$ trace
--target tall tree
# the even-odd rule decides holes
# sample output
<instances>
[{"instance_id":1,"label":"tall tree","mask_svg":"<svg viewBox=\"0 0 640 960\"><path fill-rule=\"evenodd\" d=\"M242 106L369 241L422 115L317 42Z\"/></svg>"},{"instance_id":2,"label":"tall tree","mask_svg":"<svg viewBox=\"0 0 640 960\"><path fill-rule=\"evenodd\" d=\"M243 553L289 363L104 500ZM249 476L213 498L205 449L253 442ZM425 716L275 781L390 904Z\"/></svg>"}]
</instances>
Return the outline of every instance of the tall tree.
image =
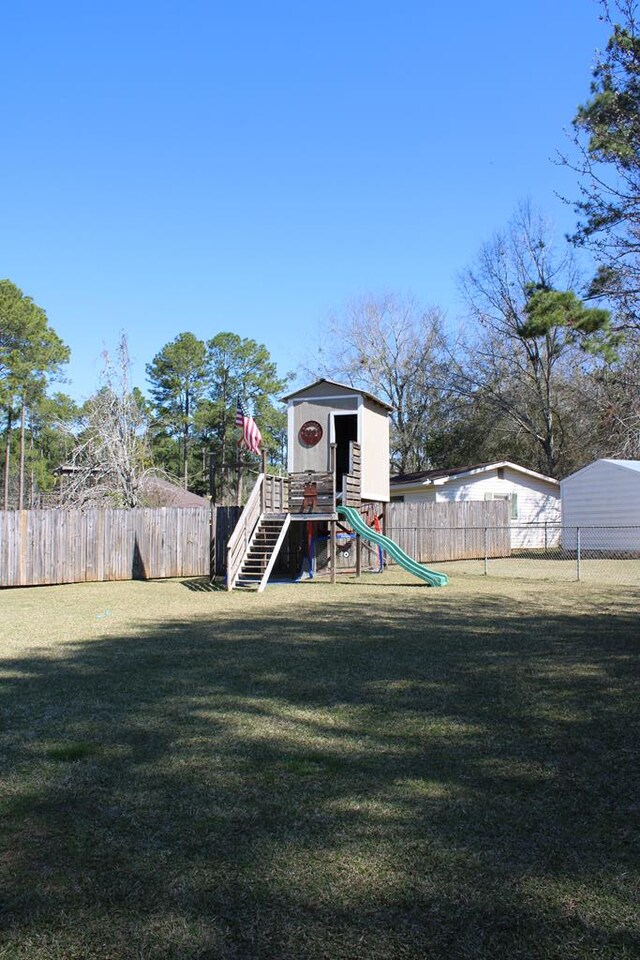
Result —
<instances>
[{"instance_id":1,"label":"tall tree","mask_svg":"<svg viewBox=\"0 0 640 960\"><path fill-rule=\"evenodd\" d=\"M206 372L206 350L204 342L188 332L180 334L160 351L146 368L147 376L151 386L151 396L155 406L154 424L165 436L181 438L182 474L185 490L188 486L189 468L189 457L192 427L198 404L204 393Z\"/></svg>"},{"instance_id":2,"label":"tall tree","mask_svg":"<svg viewBox=\"0 0 640 960\"><path fill-rule=\"evenodd\" d=\"M323 350L320 367L314 371L371 391L392 406L391 423L391 466L400 473L432 467L438 448L438 433L446 419L450 399L447 389L447 358L444 347L442 314L436 307L425 308L413 296L388 293L381 295L367 295L351 302L340 312L329 318L329 347Z\"/></svg>"},{"instance_id":3,"label":"tall tree","mask_svg":"<svg viewBox=\"0 0 640 960\"><path fill-rule=\"evenodd\" d=\"M80 427L82 413L81 409L72 398L62 392L56 392L50 396L46 394L36 403L31 406L28 419L27 480L29 492L29 502L32 507L37 504L41 495L50 495L56 483L58 468L68 460L75 444L75 437Z\"/></svg>"},{"instance_id":4,"label":"tall tree","mask_svg":"<svg viewBox=\"0 0 640 960\"><path fill-rule=\"evenodd\" d=\"M578 158L577 163L564 156L563 161L579 173L581 196L575 205L580 220L573 239L576 244L589 247L600 267L590 289L590 296L606 296L617 305L622 328L640 330L640 35L637 0L602 0L603 19L611 26L612 32L605 49L598 57L593 73L590 99L579 108L573 122Z\"/></svg>"},{"instance_id":5,"label":"tall tree","mask_svg":"<svg viewBox=\"0 0 640 960\"><path fill-rule=\"evenodd\" d=\"M230 332L222 332L207 341L207 364L206 403L202 404L197 419L202 438L213 451L218 465L218 484L220 489L225 481L221 472L222 463L228 466L239 461L251 462L251 456L238 447L238 432L235 427L237 403L239 399L246 411L254 415L263 437L263 444L272 465L281 465L284 453L284 436L286 432L286 417L278 405L278 394L285 389L286 381L278 376L276 364L272 361L268 350L264 345Z\"/></svg>"},{"instance_id":6,"label":"tall tree","mask_svg":"<svg viewBox=\"0 0 640 960\"><path fill-rule=\"evenodd\" d=\"M20 509L24 504L24 470L27 414L29 407L40 401L44 394L49 380L57 375L62 365L68 361L69 350L48 323L46 313L9 280L0 280L0 403L5 413L4 488L4 509L8 508L11 455L11 443L14 421L19 418L20 425L20 442L17 504Z\"/></svg>"},{"instance_id":7,"label":"tall tree","mask_svg":"<svg viewBox=\"0 0 640 960\"><path fill-rule=\"evenodd\" d=\"M526 452L526 464L554 477L572 469L581 443L576 434L580 424L575 386L587 368L596 366L598 351L606 351L610 335L608 312L586 307L572 290L579 283L569 249L555 252L552 233L543 216L523 204L505 231L498 234L483 247L474 265L463 274L462 287L472 324L469 330L464 358L457 364L457 390L487 406L510 428L506 448L516 446Z\"/></svg>"}]
</instances>

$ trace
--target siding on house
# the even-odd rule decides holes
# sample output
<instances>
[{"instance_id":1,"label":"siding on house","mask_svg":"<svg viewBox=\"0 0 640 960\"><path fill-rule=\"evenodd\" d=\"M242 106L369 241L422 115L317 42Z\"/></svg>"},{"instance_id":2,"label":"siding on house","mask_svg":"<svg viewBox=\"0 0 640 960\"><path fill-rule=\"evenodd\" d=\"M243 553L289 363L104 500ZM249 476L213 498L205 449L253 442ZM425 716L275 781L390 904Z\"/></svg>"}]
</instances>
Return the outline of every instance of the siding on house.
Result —
<instances>
[{"instance_id":1,"label":"siding on house","mask_svg":"<svg viewBox=\"0 0 640 960\"><path fill-rule=\"evenodd\" d=\"M631 530L630 527L640 528L640 461L626 461L601 459L581 469L561 482L563 523L568 529L566 534L573 544L575 527L581 527L581 544L584 549L607 549L640 550L640 530ZM592 527L627 527L626 530L593 530Z\"/></svg>"},{"instance_id":2,"label":"siding on house","mask_svg":"<svg viewBox=\"0 0 640 960\"><path fill-rule=\"evenodd\" d=\"M506 497L512 502L513 496L517 496L517 516L511 517L511 547L539 547L555 542L560 535L557 526L561 520L559 486L557 482L518 471L514 467L497 465L472 475L456 475L426 487L391 485L392 496L403 495L406 503L413 500L431 502L464 502ZM553 526L545 531L545 524Z\"/></svg>"}]
</instances>

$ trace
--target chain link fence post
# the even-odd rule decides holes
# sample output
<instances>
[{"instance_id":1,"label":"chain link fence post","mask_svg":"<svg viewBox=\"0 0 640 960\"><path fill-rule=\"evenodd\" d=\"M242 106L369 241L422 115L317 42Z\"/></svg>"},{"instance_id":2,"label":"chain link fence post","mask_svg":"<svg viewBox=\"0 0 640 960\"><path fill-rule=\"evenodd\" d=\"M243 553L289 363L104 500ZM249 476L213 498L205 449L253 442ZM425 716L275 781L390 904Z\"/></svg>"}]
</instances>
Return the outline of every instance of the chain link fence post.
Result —
<instances>
[{"instance_id":1,"label":"chain link fence post","mask_svg":"<svg viewBox=\"0 0 640 960\"><path fill-rule=\"evenodd\" d=\"M580 581L581 577L581 532L580 527L576 527L576 561L577 567L576 571L577 575L577 580Z\"/></svg>"},{"instance_id":2,"label":"chain link fence post","mask_svg":"<svg viewBox=\"0 0 640 960\"><path fill-rule=\"evenodd\" d=\"M487 576L488 574L488 529L486 526L484 529L484 575Z\"/></svg>"}]
</instances>

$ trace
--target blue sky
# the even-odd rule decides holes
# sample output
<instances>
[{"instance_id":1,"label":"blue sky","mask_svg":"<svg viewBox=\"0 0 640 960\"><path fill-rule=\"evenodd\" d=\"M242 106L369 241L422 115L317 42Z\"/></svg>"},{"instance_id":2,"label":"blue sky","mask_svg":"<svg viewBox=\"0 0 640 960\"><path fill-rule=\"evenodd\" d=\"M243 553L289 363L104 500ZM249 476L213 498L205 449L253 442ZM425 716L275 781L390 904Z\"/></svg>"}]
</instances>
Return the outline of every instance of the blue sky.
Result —
<instances>
[{"instance_id":1,"label":"blue sky","mask_svg":"<svg viewBox=\"0 0 640 960\"><path fill-rule=\"evenodd\" d=\"M180 332L189 331L204 339L226 329L267 344L282 373L310 359L326 315L361 294L393 290L413 293L427 305L439 305L454 324L460 312L455 277L525 198L551 213L561 233L573 228L574 214L555 194L577 195L575 178L551 159L568 145L565 133L579 103L587 99L595 50L609 35L595 0L496 0L433 4L426 0L220 3L106 0L50 3L26 1L4 9L0 88L3 136L0 152L0 270L47 311L51 324L72 350L66 390L80 400L95 390L102 349L114 347L121 329L128 333L135 382L144 387L144 365Z\"/></svg>"}]
</instances>

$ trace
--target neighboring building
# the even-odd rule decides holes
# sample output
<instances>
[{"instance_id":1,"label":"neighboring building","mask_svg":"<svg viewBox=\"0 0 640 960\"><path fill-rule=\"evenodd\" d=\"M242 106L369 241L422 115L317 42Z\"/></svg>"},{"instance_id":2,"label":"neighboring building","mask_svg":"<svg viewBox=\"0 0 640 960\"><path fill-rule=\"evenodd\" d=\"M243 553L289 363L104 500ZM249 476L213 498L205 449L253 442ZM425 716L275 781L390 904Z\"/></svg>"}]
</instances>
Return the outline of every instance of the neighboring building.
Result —
<instances>
[{"instance_id":1,"label":"neighboring building","mask_svg":"<svg viewBox=\"0 0 640 960\"><path fill-rule=\"evenodd\" d=\"M141 485L144 505L150 507L198 507L202 508L211 506L211 500L187 490L177 483L149 473L144 479Z\"/></svg>"},{"instance_id":2,"label":"neighboring building","mask_svg":"<svg viewBox=\"0 0 640 960\"><path fill-rule=\"evenodd\" d=\"M288 473L331 470L331 446L335 445L337 491L342 490L342 477L349 473L349 442L353 441L361 445L361 499L367 501L389 501L389 417L392 407L366 391L323 378L282 398L288 404Z\"/></svg>"},{"instance_id":3,"label":"neighboring building","mask_svg":"<svg viewBox=\"0 0 640 960\"><path fill-rule=\"evenodd\" d=\"M391 502L409 501L444 502L472 500L507 500L510 507L512 547L540 547L558 542L561 517L560 498L560 483L554 479L508 461L483 463L465 467L435 470L392 476L390 482Z\"/></svg>"},{"instance_id":4,"label":"neighboring building","mask_svg":"<svg viewBox=\"0 0 640 960\"><path fill-rule=\"evenodd\" d=\"M210 500L184 489L180 484L153 473L146 473L140 485L140 506L149 507L210 507ZM71 505L80 502L78 491L74 490L74 481L80 478L86 484L85 493L89 497L93 486L102 482L102 473L97 467L87 471L72 464L62 464L54 471L58 478L57 487L48 496L48 506Z\"/></svg>"},{"instance_id":5,"label":"neighboring building","mask_svg":"<svg viewBox=\"0 0 640 960\"><path fill-rule=\"evenodd\" d=\"M563 524L565 528L564 547L573 548L576 542L576 528L580 527L580 538L581 548L640 552L640 460L600 459L586 466L561 482ZM592 529L596 527L609 529Z\"/></svg>"}]
</instances>

